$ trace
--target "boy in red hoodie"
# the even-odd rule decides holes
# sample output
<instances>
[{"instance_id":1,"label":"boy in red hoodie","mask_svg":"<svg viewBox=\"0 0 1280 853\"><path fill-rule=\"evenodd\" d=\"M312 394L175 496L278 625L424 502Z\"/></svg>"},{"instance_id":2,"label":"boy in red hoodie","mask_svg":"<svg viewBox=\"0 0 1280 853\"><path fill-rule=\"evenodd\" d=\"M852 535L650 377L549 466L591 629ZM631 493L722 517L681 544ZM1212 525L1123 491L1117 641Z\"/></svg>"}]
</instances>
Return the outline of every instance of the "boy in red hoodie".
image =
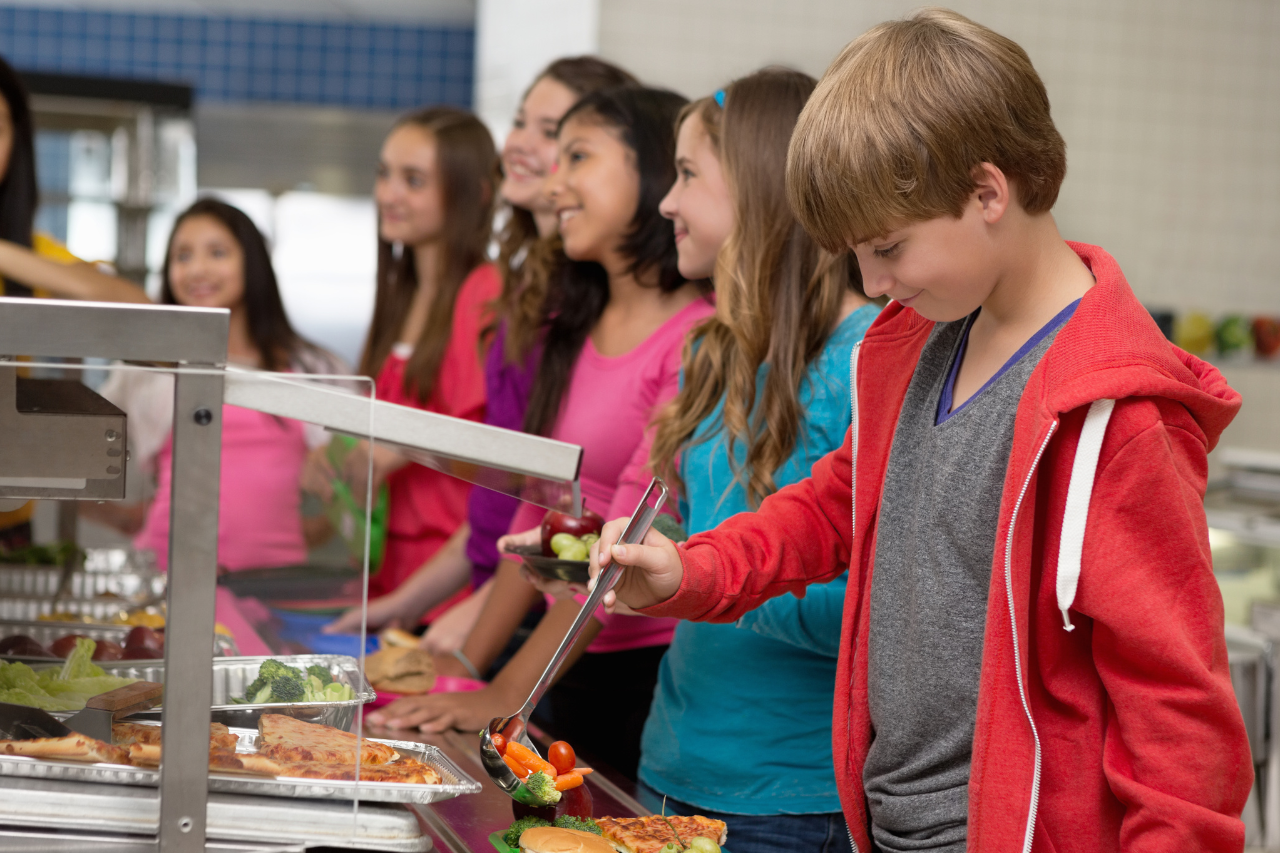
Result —
<instances>
[{"instance_id":1,"label":"boy in red hoodie","mask_svg":"<svg viewBox=\"0 0 1280 853\"><path fill-rule=\"evenodd\" d=\"M1203 504L1208 453L1241 402L1213 368L1167 343L1129 288L1114 259L1097 247L1062 241L1050 212L1065 172L1065 147L1050 118L1048 95L1019 46L953 12L935 9L879 26L851 43L826 73L795 129L788 164L789 196L801 222L827 249L856 252L868 294L894 298L852 356L853 424L846 445L814 466L811 477L678 547L653 531L640 546L615 546L622 522L610 522L593 553L593 572L612 558L628 567L606 606L695 620L730 622L768 598L849 573L834 714L836 770L854 850L1071 853L1241 851L1241 812L1253 779L1248 742L1229 678L1220 595L1212 571Z\"/></svg>"}]
</instances>

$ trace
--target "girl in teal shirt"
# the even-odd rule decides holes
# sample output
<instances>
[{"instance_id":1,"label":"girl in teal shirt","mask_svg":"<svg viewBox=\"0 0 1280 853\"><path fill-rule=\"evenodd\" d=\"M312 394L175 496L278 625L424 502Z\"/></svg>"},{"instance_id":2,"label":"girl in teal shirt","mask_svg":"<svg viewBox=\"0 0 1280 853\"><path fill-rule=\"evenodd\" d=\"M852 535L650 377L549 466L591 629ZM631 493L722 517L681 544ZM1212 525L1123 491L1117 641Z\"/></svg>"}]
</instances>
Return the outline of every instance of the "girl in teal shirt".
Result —
<instances>
[{"instance_id":1,"label":"girl in teal shirt","mask_svg":"<svg viewBox=\"0 0 1280 853\"><path fill-rule=\"evenodd\" d=\"M708 530L735 513L754 510L771 491L806 477L813 463L841 444L850 421L849 353L880 311L863 297L855 261L822 252L797 225L786 202L783 178L789 134L816 81L798 72L766 68L685 109L678 131L677 180L661 210L675 225L681 272L690 279L714 275L718 314L696 331L685 355L682 390L660 421L653 449L653 467L681 484L681 514L690 533ZM728 846L735 852L850 849L837 795L830 749L832 701L845 581L810 587L803 600L789 594L772 600L733 625L681 622L660 667L659 681L642 739L641 793L656 811L665 796L667 813L698 813L728 822Z\"/></svg>"}]
</instances>

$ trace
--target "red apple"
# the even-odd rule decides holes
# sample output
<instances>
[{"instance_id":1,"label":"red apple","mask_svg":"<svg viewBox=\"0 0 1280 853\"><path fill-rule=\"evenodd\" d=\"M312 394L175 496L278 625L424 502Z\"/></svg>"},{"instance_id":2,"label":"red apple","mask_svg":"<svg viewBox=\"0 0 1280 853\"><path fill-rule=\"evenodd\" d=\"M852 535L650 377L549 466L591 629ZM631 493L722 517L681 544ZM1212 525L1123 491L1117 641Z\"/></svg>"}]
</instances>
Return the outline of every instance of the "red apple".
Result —
<instances>
[{"instance_id":1,"label":"red apple","mask_svg":"<svg viewBox=\"0 0 1280 853\"><path fill-rule=\"evenodd\" d=\"M128 660L162 660L164 657L164 652L162 648L142 645L140 646L126 646L123 651L121 659Z\"/></svg>"},{"instance_id":2,"label":"red apple","mask_svg":"<svg viewBox=\"0 0 1280 853\"><path fill-rule=\"evenodd\" d=\"M126 649L140 647L163 648L163 641L157 632L147 626L134 626L126 637L124 644Z\"/></svg>"},{"instance_id":3,"label":"red apple","mask_svg":"<svg viewBox=\"0 0 1280 853\"><path fill-rule=\"evenodd\" d=\"M95 661L114 661L122 659L124 651L123 647L119 644L109 640L98 640L92 658Z\"/></svg>"},{"instance_id":4,"label":"red apple","mask_svg":"<svg viewBox=\"0 0 1280 853\"><path fill-rule=\"evenodd\" d=\"M541 527L541 545L544 556L555 557L556 555L550 544L552 537L563 532L580 538L590 533L598 534L601 530L605 520L598 514L584 506L582 517L576 517L555 510L549 511L544 517Z\"/></svg>"},{"instance_id":5,"label":"red apple","mask_svg":"<svg viewBox=\"0 0 1280 853\"><path fill-rule=\"evenodd\" d=\"M49 649L55 657L65 658L75 649L77 639L83 638L85 635L75 634L68 634L54 641L50 644Z\"/></svg>"},{"instance_id":6,"label":"red apple","mask_svg":"<svg viewBox=\"0 0 1280 853\"><path fill-rule=\"evenodd\" d=\"M1280 319L1268 317L1258 317L1253 320L1252 327L1256 352L1261 358L1270 358L1280 351Z\"/></svg>"},{"instance_id":7,"label":"red apple","mask_svg":"<svg viewBox=\"0 0 1280 853\"><path fill-rule=\"evenodd\" d=\"M38 641L29 636L20 634L7 637L0 641L0 654L5 655L32 657L53 657Z\"/></svg>"}]
</instances>

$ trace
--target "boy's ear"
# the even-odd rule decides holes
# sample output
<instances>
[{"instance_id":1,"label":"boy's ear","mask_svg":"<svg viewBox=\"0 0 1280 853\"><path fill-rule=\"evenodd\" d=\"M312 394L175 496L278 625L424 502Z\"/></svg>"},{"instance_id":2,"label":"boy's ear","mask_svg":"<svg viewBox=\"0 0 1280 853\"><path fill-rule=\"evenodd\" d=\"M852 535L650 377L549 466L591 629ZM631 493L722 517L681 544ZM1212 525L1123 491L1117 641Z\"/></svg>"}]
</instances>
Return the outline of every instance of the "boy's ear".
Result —
<instances>
[{"instance_id":1,"label":"boy's ear","mask_svg":"<svg viewBox=\"0 0 1280 853\"><path fill-rule=\"evenodd\" d=\"M1003 217L1009 206L1013 203L1011 186L1003 171L990 162L983 162L974 168L972 174L975 184L974 194L981 205L983 219L988 224L995 224Z\"/></svg>"}]
</instances>

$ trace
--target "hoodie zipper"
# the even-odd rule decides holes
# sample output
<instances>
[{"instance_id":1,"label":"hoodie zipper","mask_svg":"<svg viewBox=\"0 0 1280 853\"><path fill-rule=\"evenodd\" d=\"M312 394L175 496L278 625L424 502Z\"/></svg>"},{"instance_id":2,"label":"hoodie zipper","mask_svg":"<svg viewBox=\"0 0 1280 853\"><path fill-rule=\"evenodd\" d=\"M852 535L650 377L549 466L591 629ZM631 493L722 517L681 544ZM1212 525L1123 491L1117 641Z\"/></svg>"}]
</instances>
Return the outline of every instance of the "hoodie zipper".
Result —
<instances>
[{"instance_id":1,"label":"hoodie zipper","mask_svg":"<svg viewBox=\"0 0 1280 853\"><path fill-rule=\"evenodd\" d=\"M856 488L857 476L856 471L859 427L858 410L857 368L862 341L857 341L852 348L850 368L851 411L851 549L854 535L856 535ZM846 828L853 853L859 853L859 849L854 838L851 827L846 823ZM850 731L850 719L852 706L850 702L850 709L847 713L846 722L846 731ZM853 672L851 668L848 690L851 696ZM856 557L851 551L851 562ZM847 753L845 759L847 763Z\"/></svg>"},{"instance_id":2,"label":"hoodie zipper","mask_svg":"<svg viewBox=\"0 0 1280 853\"><path fill-rule=\"evenodd\" d=\"M1048 445L1059 423L1055 420L1051 425L1036 454L1022 486L1013 510L1006 539L1005 554L1005 580L1013 643L1015 671L1020 699L1032 732L1035 745L1034 770L1030 802L1022 852L1030 853L1034 831L1034 824L1037 813L1041 781L1042 763L1041 744L1030 707L1018 652L1018 632L1012 582L1012 549L1018 516L1031 480Z\"/></svg>"}]
</instances>

